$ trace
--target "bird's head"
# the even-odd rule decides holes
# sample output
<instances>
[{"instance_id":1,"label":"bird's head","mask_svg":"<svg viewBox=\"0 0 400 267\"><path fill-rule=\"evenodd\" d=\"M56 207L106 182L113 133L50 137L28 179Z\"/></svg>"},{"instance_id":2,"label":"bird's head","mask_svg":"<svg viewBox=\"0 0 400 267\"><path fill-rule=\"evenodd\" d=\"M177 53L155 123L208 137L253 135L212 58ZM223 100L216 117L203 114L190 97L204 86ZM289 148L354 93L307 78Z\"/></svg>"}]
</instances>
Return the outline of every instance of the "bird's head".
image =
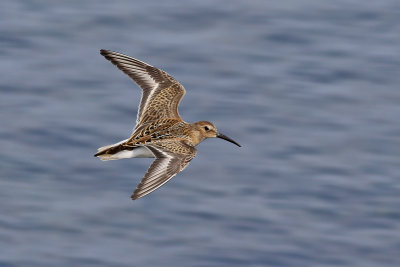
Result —
<instances>
[{"instance_id":1,"label":"bird's head","mask_svg":"<svg viewBox=\"0 0 400 267\"><path fill-rule=\"evenodd\" d=\"M220 138L230 142L240 147L242 146L237 143L237 142L223 134L219 132L215 126L210 122L206 121L200 121L193 124L198 131L200 136L199 136L201 140L199 140L200 142L207 138Z\"/></svg>"}]
</instances>

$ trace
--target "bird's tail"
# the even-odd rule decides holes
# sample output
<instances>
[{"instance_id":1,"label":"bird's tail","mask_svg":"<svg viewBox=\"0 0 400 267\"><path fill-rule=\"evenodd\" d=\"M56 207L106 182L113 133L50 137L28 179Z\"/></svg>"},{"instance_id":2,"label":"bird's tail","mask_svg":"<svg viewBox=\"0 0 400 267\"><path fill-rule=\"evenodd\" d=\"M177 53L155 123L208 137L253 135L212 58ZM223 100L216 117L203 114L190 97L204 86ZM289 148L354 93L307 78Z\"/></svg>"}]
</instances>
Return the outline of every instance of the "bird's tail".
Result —
<instances>
[{"instance_id":1,"label":"bird's tail","mask_svg":"<svg viewBox=\"0 0 400 267\"><path fill-rule=\"evenodd\" d=\"M119 156L115 156L117 153L124 149L122 145L124 143L129 139L127 139L117 143L105 146L98 148L97 153L93 156L101 158L99 159L104 161L111 160L116 160L121 158Z\"/></svg>"}]
</instances>

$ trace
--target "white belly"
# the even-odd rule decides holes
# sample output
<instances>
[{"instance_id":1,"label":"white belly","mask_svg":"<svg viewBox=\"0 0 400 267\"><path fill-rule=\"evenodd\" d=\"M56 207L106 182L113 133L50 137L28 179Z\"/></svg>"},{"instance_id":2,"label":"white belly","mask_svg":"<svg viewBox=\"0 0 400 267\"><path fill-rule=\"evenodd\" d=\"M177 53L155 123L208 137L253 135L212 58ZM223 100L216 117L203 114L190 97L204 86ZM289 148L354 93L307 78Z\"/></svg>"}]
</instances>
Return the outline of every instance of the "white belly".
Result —
<instances>
[{"instance_id":1,"label":"white belly","mask_svg":"<svg viewBox=\"0 0 400 267\"><path fill-rule=\"evenodd\" d=\"M140 147L135 148L132 150L124 150L112 155L113 159L133 158L152 158L156 157L154 155L148 148L142 146Z\"/></svg>"}]
</instances>

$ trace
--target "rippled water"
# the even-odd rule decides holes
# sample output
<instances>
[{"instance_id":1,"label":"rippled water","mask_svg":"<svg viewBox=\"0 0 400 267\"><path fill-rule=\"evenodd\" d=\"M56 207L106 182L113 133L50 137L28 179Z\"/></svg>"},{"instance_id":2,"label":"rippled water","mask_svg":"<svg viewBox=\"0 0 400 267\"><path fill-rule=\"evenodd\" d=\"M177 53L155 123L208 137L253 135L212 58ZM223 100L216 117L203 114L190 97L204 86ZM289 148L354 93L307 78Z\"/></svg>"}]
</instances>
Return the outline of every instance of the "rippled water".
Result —
<instances>
[{"instance_id":1,"label":"rippled water","mask_svg":"<svg viewBox=\"0 0 400 267\"><path fill-rule=\"evenodd\" d=\"M399 179L400 137L400 3L396 0L367 2L363 1L161 1L6 1L0 4L0 266L400 266L400 184ZM222 131L242 144L242 149L221 140L208 140L197 147L199 152L188 168L163 187L145 198L132 202L129 196L150 164L150 158L102 162L92 156L98 147L127 138L134 124L140 91L128 78L98 54L100 48L117 50L162 68L181 81L188 91L179 109L185 121L211 120Z\"/></svg>"}]
</instances>

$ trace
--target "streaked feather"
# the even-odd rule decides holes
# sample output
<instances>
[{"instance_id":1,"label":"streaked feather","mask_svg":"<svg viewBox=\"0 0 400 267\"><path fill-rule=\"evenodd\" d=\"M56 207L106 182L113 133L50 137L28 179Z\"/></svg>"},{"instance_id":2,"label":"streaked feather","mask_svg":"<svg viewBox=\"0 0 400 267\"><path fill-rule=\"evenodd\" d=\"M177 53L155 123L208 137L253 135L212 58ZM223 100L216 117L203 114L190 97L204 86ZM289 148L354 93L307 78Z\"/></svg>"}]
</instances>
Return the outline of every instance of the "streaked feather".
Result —
<instances>
[{"instance_id":1,"label":"streaked feather","mask_svg":"<svg viewBox=\"0 0 400 267\"><path fill-rule=\"evenodd\" d=\"M154 155L156 159L150 166L148 170L131 197L134 200L152 192L167 182L178 173L184 169L194 157L198 151L194 148L181 141L165 141L146 146ZM168 150L170 146L178 147L182 153L175 153Z\"/></svg>"},{"instance_id":2,"label":"streaked feather","mask_svg":"<svg viewBox=\"0 0 400 267\"><path fill-rule=\"evenodd\" d=\"M126 74L142 88L142 95L137 115L136 128L145 123L159 119L166 118L173 118L182 120L178 112L178 106L185 93L184 87L171 76L165 72L150 65L143 62L120 53L107 50L101 50L100 52L105 58L109 60Z\"/></svg>"}]
</instances>

